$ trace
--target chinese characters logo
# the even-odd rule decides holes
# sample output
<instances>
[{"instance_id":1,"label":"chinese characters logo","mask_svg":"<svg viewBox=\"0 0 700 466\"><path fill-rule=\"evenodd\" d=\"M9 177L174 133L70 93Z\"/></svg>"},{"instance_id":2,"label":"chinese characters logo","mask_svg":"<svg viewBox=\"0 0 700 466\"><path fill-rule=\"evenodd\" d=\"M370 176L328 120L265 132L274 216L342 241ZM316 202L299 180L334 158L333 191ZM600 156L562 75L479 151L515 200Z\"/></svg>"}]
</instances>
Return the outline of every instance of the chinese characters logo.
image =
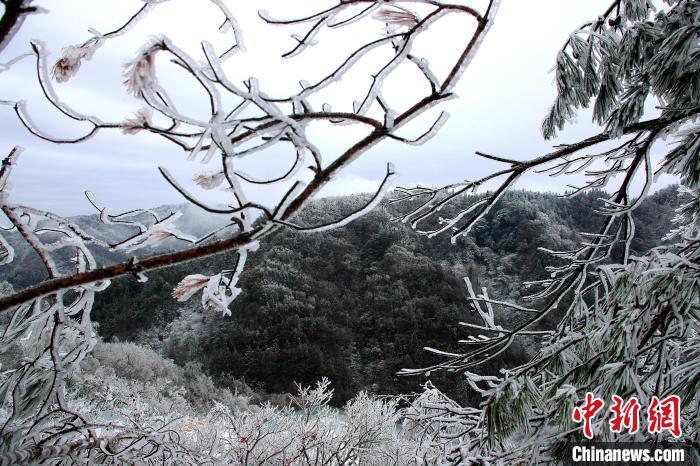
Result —
<instances>
[{"instance_id":1,"label":"chinese characters logo","mask_svg":"<svg viewBox=\"0 0 700 466\"><path fill-rule=\"evenodd\" d=\"M680 397L672 395L660 400L657 396L653 396L646 411L647 417L647 429L650 434L660 433L666 429L676 438L680 437L682 433L680 425ZM640 427L639 415L641 406L636 397L631 397L626 401L616 395L612 395L613 403L609 410L612 414L609 424L611 432L620 433L625 429L631 434L636 433ZM592 392L586 392L584 405L575 407L572 414L572 419L577 423L583 423L583 431L585 438L593 439L592 424L593 418L606 405L603 400L594 396Z\"/></svg>"}]
</instances>

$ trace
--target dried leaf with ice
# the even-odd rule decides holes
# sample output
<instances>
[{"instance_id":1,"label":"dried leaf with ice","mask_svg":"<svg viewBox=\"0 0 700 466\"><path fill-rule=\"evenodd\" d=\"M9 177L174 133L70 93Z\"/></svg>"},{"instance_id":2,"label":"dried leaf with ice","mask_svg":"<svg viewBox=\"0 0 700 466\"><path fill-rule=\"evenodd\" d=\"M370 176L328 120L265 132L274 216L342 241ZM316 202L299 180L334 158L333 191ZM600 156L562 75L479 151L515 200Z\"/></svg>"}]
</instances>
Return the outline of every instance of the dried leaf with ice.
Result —
<instances>
[{"instance_id":1,"label":"dried leaf with ice","mask_svg":"<svg viewBox=\"0 0 700 466\"><path fill-rule=\"evenodd\" d=\"M408 9L396 6L391 7L393 8L384 8L374 15L374 18L383 22L399 26L413 27L420 21L417 15Z\"/></svg>"},{"instance_id":2,"label":"dried leaf with ice","mask_svg":"<svg viewBox=\"0 0 700 466\"><path fill-rule=\"evenodd\" d=\"M152 113L152 109L145 107L138 110L134 116L128 119L123 122L122 131L125 134L135 134L151 125Z\"/></svg>"},{"instance_id":3,"label":"dried leaf with ice","mask_svg":"<svg viewBox=\"0 0 700 466\"><path fill-rule=\"evenodd\" d=\"M161 40L156 40L151 44L146 46L140 54L134 59L125 63L124 70L125 84L129 93L136 97L140 97L144 91L151 89L156 86L157 80L155 69L155 56L158 51L163 50L164 46Z\"/></svg>"},{"instance_id":4,"label":"dried leaf with ice","mask_svg":"<svg viewBox=\"0 0 700 466\"><path fill-rule=\"evenodd\" d=\"M62 50L63 56L54 65L51 70L53 78L60 83L66 82L77 73L82 63L82 59L90 60L94 53L94 47L83 47L69 46Z\"/></svg>"},{"instance_id":5,"label":"dried leaf with ice","mask_svg":"<svg viewBox=\"0 0 700 466\"><path fill-rule=\"evenodd\" d=\"M175 288L172 293L172 296L180 302L184 302L188 300L196 293L209 283L210 277L202 274L193 274L185 277Z\"/></svg>"},{"instance_id":6,"label":"dried leaf with ice","mask_svg":"<svg viewBox=\"0 0 700 466\"><path fill-rule=\"evenodd\" d=\"M206 190L210 190L214 189L220 185L224 181L225 177L223 171L204 171L195 175L193 179L194 182L201 187Z\"/></svg>"}]
</instances>

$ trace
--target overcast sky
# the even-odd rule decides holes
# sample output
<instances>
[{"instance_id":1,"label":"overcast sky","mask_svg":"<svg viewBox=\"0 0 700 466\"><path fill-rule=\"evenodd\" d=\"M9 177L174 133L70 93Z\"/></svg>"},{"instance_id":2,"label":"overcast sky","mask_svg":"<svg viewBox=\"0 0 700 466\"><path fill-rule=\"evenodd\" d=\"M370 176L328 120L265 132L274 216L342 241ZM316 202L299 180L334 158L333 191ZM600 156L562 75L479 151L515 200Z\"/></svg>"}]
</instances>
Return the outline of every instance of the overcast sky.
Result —
<instances>
[{"instance_id":1,"label":"overcast sky","mask_svg":"<svg viewBox=\"0 0 700 466\"><path fill-rule=\"evenodd\" d=\"M610 0L503 0L492 30L456 90L460 98L443 106L452 116L435 139L418 148L389 142L374 147L323 191L324 196L373 190L383 176L387 160L395 163L402 185L439 185L480 177L499 166L472 155L478 150L520 160L548 152L553 144L572 142L597 132L586 112L581 113L578 123L564 131L557 141L544 142L538 129L555 95L552 69L557 51L574 28L604 11ZM0 107L0 150L6 154L16 144L26 149L12 178L12 200L68 214L92 212L82 192L89 189L114 210L182 202L182 198L161 178L156 166L165 165L185 186L202 167L196 162L186 162L186 153L150 134L124 135L118 130L105 131L89 141L76 145L55 145L35 139L21 126L10 107ZM202 59L197 43L204 38L223 48L232 38L215 31L222 17L207 1L173 0L159 6L128 35L105 44L90 61L85 62L77 77L56 87L62 98L76 108L109 121L124 121L141 106L122 86L121 66L153 34L167 34L178 45ZM232 57L226 68L238 82L253 75L271 96L293 91L299 78L311 80L330 69L350 47L353 40L372 39L381 34L382 24L372 20L349 32L320 34L320 43L300 57L285 62L278 57L294 43L289 34L305 32L301 27L283 29L265 25L256 15L256 8L287 18L297 10L306 12L333 2L304 0L227 1L241 25L249 53ZM29 39L42 39L52 53L49 64L60 58L61 47L86 40L90 26L105 32L119 25L143 4L137 0L62 0L58 2L36 1L51 11L30 17L0 58L3 63L29 48ZM0 100L26 100L36 123L55 134L77 136L86 130L48 107L39 93L31 57L0 76ZM444 23L417 48L438 68L449 60L473 25L456 21ZM196 114L207 101L202 93L192 90L188 78L169 72L159 78L185 110ZM362 130L346 127L340 132L321 126L311 128L310 135L326 153L326 164ZM358 68L365 76L351 77L327 95L336 110L347 109L368 78L364 68ZM275 150L246 163L253 175L273 174L287 155ZM562 192L572 180L530 175L519 181L522 188ZM389 99L408 102L418 84L409 77L392 84ZM276 192L253 189L248 198L272 204ZM430 125L433 112L401 132L418 134ZM200 193L213 202L224 201L223 193ZM667 177L660 185L673 181Z\"/></svg>"}]
</instances>

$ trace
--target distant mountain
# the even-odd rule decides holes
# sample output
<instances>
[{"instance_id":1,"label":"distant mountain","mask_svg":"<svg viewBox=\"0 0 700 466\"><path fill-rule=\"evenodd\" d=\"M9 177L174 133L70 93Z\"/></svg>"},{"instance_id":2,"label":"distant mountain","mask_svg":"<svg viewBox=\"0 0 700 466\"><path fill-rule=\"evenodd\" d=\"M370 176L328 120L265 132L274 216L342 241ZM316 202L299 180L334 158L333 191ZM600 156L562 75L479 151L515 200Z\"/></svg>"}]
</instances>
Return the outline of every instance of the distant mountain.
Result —
<instances>
[{"instance_id":1,"label":"distant mountain","mask_svg":"<svg viewBox=\"0 0 700 466\"><path fill-rule=\"evenodd\" d=\"M543 245L557 250L576 246L580 231L595 231L602 219L592 213L604 194L594 191L569 199L542 193L514 191L506 195L470 236L451 245L447 237L431 239L416 235L406 224L391 222L392 213L382 207L340 229L311 234L282 229L264 240L259 251L253 254L241 278L242 295L231 305L231 318L202 309L196 296L183 306L171 297L172 288L188 273L215 273L232 265L233 252L149 273L146 284L130 278L115 280L109 289L98 295L92 316L99 324L99 333L106 339L135 340L155 348L182 365L189 361L200 363L222 386L241 378L259 392L294 392L294 381L307 385L326 375L332 380L337 402L344 401L360 390L396 394L416 391L423 378L397 378L394 372L405 367L420 367L436 362L436 358L422 349L426 346L460 352L458 341L470 333L457 322L476 322L467 305L463 277L468 275L475 285L487 287L492 298L522 300L522 281L544 277L544 267L554 260L536 249ZM637 226L633 249L640 254L660 243L680 202L675 186L651 195L636 212ZM353 210L367 200L367 195L320 199L307 207L294 221L309 225L319 224ZM41 278L40 263L21 247L17 263L0 271L0 280L7 280L17 288ZM199 236L218 225L197 208L183 205L182 230ZM501 359L490 364L491 369L523 361L535 342L524 340L513 346ZM89 231L116 242L116 233L100 223L96 216L80 216L75 220ZM432 382L443 386L459 400L466 399L466 385L454 382L458 375L436 374ZM104 261L123 260L123 255L99 253ZM521 315L502 315L502 322L513 324ZM182 247L181 243L167 243L162 248Z\"/></svg>"}]
</instances>

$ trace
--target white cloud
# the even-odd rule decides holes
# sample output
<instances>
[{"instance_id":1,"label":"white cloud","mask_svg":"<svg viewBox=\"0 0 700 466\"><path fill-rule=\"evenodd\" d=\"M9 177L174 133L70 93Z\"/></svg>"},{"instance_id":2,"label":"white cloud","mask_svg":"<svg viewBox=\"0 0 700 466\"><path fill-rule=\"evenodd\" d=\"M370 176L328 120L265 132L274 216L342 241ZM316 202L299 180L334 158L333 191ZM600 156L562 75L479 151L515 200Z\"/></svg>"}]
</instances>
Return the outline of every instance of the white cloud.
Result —
<instances>
[{"instance_id":1,"label":"white cloud","mask_svg":"<svg viewBox=\"0 0 700 466\"><path fill-rule=\"evenodd\" d=\"M352 174L347 174L339 177L324 187L319 193L319 197L326 197L341 196L359 193L366 193L375 192L379 187L381 180L366 178Z\"/></svg>"}]
</instances>

